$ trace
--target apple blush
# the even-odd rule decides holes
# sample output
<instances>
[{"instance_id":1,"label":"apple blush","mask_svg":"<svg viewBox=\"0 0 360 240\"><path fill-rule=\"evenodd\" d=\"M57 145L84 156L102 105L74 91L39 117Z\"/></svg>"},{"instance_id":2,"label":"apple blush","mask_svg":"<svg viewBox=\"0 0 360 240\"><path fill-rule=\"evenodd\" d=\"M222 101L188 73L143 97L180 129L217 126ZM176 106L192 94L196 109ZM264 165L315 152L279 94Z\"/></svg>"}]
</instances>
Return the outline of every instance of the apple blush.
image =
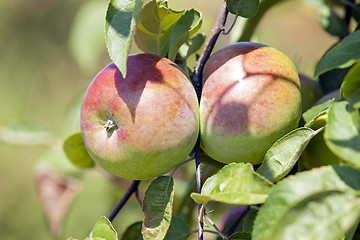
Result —
<instances>
[{"instance_id":1,"label":"apple blush","mask_svg":"<svg viewBox=\"0 0 360 240\"><path fill-rule=\"evenodd\" d=\"M97 164L112 174L126 179L139 180L149 179L160 176L168 172L187 159L197 140L199 129L198 100L194 89L189 79L177 65L169 60L153 54L137 54L128 56L126 78L124 78L114 63L108 64L93 80L86 91L81 108L81 132L86 148L90 155Z\"/></svg>"},{"instance_id":2,"label":"apple blush","mask_svg":"<svg viewBox=\"0 0 360 240\"><path fill-rule=\"evenodd\" d=\"M200 134L202 148L210 157L225 164L233 162L248 162L254 164L261 163L266 152L276 140L297 127L301 114L301 98L299 77L296 68L289 58L276 49L258 43L241 42L222 47L210 57L205 65L203 73L203 88L200 105Z\"/></svg>"}]
</instances>

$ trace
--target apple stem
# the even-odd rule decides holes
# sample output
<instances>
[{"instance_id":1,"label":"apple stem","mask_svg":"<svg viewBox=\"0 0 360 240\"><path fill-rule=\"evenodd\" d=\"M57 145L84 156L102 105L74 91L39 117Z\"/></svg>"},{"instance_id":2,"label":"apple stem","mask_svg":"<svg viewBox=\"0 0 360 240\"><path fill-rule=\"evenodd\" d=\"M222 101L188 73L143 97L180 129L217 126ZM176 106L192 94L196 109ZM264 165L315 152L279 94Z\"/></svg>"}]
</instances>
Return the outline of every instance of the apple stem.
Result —
<instances>
[{"instance_id":1,"label":"apple stem","mask_svg":"<svg viewBox=\"0 0 360 240\"><path fill-rule=\"evenodd\" d=\"M122 208L126 203L132 194L138 190L138 185L139 187L140 181L138 180L134 180L130 186L127 191L123 196L122 198L116 206L112 212L109 216L108 218L111 223Z\"/></svg>"},{"instance_id":2,"label":"apple stem","mask_svg":"<svg viewBox=\"0 0 360 240\"><path fill-rule=\"evenodd\" d=\"M204 66L210 55L214 47L217 40L220 35L224 30L225 25L228 13L227 5L225 0L219 12L219 13L212 31L200 56L197 61L194 69L194 73L192 77L192 82L196 91L199 102L201 97L203 81L202 83L202 74ZM202 185L201 161L200 156L200 139L198 136L198 140L195 146L195 155L196 169L197 191L199 193L201 193ZM198 204L198 240L203 240L204 226L203 220L204 212L204 207L202 204Z\"/></svg>"},{"instance_id":3,"label":"apple stem","mask_svg":"<svg viewBox=\"0 0 360 240\"><path fill-rule=\"evenodd\" d=\"M178 165L172 172L170 176L173 177L175 173L180 167L189 162L195 159L195 154L192 155L194 156L192 156L188 159Z\"/></svg>"},{"instance_id":4,"label":"apple stem","mask_svg":"<svg viewBox=\"0 0 360 240\"><path fill-rule=\"evenodd\" d=\"M227 31L226 32L224 28L223 35L227 35L231 32L235 25L239 16L238 14L237 14L234 19L231 25Z\"/></svg>"}]
</instances>

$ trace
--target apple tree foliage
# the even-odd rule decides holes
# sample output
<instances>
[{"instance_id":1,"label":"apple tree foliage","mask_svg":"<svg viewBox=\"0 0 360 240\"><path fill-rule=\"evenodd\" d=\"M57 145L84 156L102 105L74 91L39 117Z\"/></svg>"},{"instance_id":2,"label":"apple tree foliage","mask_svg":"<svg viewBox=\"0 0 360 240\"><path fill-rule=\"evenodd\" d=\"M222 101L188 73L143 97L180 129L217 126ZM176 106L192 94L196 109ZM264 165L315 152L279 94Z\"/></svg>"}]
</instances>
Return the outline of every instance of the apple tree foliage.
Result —
<instances>
[{"instance_id":1,"label":"apple tree foliage","mask_svg":"<svg viewBox=\"0 0 360 240\"><path fill-rule=\"evenodd\" d=\"M196 178L189 179L188 190L178 211L174 211L174 195L176 180L173 175L161 176L153 180L148 187L141 202L144 216L143 221L134 222L124 233L118 233L108 218L102 217L95 223L88 239L105 239L109 240L124 239L161 239L174 240L187 239L198 230L196 224L192 224L184 217L186 204L201 206L198 214L200 223L207 219L221 239L285 240L296 239L354 239L359 236L360 206L360 27L360 5L358 1L341 1L309 0L309 2L320 9L320 21L325 31L338 38L338 42L325 53L316 65L313 77L319 80L325 93L337 89L341 92L338 99L331 98L305 111L299 127L277 140L265 155L262 164L256 166L246 163L214 164L202 154L200 159L203 163L202 177L204 181L201 191L196 192ZM105 29L105 40L109 55L124 76L126 76L126 63L131 45L135 43L141 51L155 54L168 58L178 64L191 78L193 71L187 61L189 56L200 53L207 36L199 32L202 24L202 14L194 9L180 11L171 9L166 1L152 0L145 4L140 0L111 0L106 14ZM239 41L248 41L262 16L272 7L283 0L228 0L224 2L230 14L247 18ZM302 155L314 137L320 134L329 151L342 160L339 165L328 165L315 168L303 169L298 167ZM90 168L94 165L86 150L79 132L66 138L63 147L66 155L73 164L81 168ZM243 209L238 215L224 220L221 230L209 218L206 207L211 202L239 206ZM193 206L190 215L196 212Z\"/></svg>"}]
</instances>

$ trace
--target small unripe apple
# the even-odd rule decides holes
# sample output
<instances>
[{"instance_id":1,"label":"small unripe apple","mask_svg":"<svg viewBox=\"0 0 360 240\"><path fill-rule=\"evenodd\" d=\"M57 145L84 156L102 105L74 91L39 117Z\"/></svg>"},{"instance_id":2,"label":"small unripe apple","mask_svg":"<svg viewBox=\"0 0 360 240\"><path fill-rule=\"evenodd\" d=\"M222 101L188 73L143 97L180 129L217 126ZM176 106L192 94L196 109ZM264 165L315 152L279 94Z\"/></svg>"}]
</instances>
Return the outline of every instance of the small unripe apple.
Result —
<instances>
[{"instance_id":1,"label":"small unripe apple","mask_svg":"<svg viewBox=\"0 0 360 240\"><path fill-rule=\"evenodd\" d=\"M152 54L129 55L127 62L127 74L125 79L113 62L103 69L93 80L87 90L81 106L81 132L87 150L96 163L109 172L122 178L139 180L148 179L162 175L170 171L187 158L197 140L199 128L198 101L194 88L188 78L178 66L169 60Z\"/></svg>"},{"instance_id":2,"label":"small unripe apple","mask_svg":"<svg viewBox=\"0 0 360 240\"><path fill-rule=\"evenodd\" d=\"M301 113L301 99L299 78L296 69L291 60L278 50L261 44L248 42L240 42L223 47L216 52L208 59L203 72L203 90L200 105L200 133L202 148L210 157L222 163L239 162L249 162L253 164L261 163L266 152L275 141L298 126Z\"/></svg>"}]
</instances>

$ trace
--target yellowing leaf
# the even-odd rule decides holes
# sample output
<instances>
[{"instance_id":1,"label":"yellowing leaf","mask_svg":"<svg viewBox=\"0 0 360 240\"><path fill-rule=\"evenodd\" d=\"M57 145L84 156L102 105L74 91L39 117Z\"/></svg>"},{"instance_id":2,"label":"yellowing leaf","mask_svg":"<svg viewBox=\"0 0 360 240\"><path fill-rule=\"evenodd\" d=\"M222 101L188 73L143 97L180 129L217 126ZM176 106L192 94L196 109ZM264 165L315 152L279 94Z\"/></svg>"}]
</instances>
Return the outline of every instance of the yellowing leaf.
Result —
<instances>
[{"instance_id":1,"label":"yellowing leaf","mask_svg":"<svg viewBox=\"0 0 360 240\"><path fill-rule=\"evenodd\" d=\"M161 176L152 181L145 194L143 205L143 210L145 217L143 223L142 229L143 239L156 240L163 240L169 228L171 221L174 196L174 191L173 178L169 176Z\"/></svg>"}]
</instances>

